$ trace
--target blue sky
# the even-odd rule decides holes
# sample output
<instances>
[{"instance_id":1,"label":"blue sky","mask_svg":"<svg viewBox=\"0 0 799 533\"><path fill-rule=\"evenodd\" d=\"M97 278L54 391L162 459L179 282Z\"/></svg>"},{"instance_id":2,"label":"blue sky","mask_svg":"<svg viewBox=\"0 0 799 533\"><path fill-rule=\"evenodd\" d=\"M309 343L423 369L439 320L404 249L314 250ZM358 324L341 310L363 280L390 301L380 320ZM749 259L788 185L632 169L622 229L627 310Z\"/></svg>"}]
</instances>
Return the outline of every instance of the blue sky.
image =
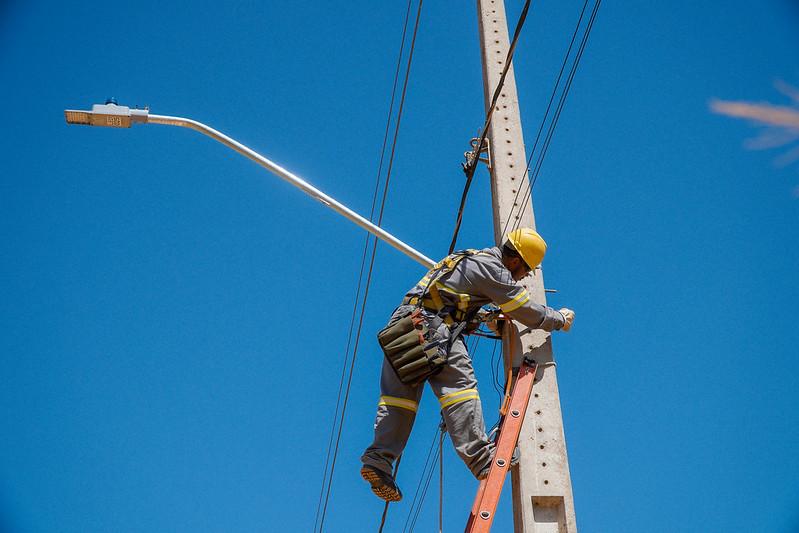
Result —
<instances>
[{"instance_id":1,"label":"blue sky","mask_svg":"<svg viewBox=\"0 0 799 533\"><path fill-rule=\"evenodd\" d=\"M121 104L150 106L153 113L193 117L234 136L363 214L369 212L406 2L156 2L0 2L0 95L2 99L1 302L0 530L17 532L156 531L305 531L312 530L364 239L363 231L228 149L192 132L153 125L126 130L67 127L61 113L115 96ZM536 221L551 246L544 265L547 285L560 290L549 303L577 310L575 328L554 340L578 525L583 532L796 531L799 526L799 400L797 348L799 341L798 167L774 165L782 150L748 151L743 145L758 129L708 111L712 98L789 104L773 81L799 84L799 5L786 0L719 2L604 2L535 189ZM469 139L484 122L475 6L427 1L424 8L383 226L433 258L445 255L463 183L459 165ZM326 531L375 531L383 508L357 474L360 452L370 442L381 356L372 337L422 269L391 248L380 246L326 520ZM582 2L535 1L514 59L528 151ZM398 480L406 493L414 493L439 413L428 390ZM472 248L493 244L488 181L481 169L471 190L459 244ZM477 485L446 443L446 530L462 528ZM473 355L490 426L498 403L491 384L491 344L482 341ZM432 531L437 521L436 490L430 490L416 530ZM387 531L402 531L411 498L391 509ZM494 530L511 530L507 498ZM513 21L523 2L506 2Z\"/></svg>"}]
</instances>

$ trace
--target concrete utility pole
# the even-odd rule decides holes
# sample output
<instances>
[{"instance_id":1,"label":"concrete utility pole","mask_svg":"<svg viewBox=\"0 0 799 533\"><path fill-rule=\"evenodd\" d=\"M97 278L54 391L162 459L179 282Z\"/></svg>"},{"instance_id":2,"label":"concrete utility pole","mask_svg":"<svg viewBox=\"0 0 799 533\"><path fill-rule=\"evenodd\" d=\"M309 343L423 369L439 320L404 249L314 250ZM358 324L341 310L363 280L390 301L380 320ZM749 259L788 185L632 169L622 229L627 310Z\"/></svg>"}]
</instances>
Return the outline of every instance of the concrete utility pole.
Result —
<instances>
[{"instance_id":1,"label":"concrete utility pole","mask_svg":"<svg viewBox=\"0 0 799 533\"><path fill-rule=\"evenodd\" d=\"M519 440L521 459L519 466L512 474L514 521L516 533L576 533L576 523L555 366L553 358L550 334L540 330L520 330L523 326L516 324L503 338L504 359L518 369L524 355L531 355L539 365L538 374ZM531 201L523 210L530 180L525 172L526 160L514 73L511 66L506 77L488 135L491 166L490 170L493 201L495 239L498 244L504 242L507 233L519 226L536 227ZM504 0L478 0L478 19L482 53L485 105L490 106L510 46ZM542 270L535 270L533 275L527 276L523 282L534 301L546 304Z\"/></svg>"}]
</instances>

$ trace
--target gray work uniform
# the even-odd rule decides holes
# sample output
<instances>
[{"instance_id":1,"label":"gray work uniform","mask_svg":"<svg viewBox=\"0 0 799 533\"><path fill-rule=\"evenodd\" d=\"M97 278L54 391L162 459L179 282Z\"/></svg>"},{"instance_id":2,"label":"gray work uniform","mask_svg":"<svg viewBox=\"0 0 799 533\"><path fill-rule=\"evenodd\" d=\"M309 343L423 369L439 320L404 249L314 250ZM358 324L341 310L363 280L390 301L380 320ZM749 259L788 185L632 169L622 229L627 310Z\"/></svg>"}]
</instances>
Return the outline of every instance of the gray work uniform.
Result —
<instances>
[{"instance_id":1,"label":"gray work uniform","mask_svg":"<svg viewBox=\"0 0 799 533\"><path fill-rule=\"evenodd\" d=\"M435 329L447 337L453 324L453 317L471 316L484 305L494 303L507 315L528 327L550 331L559 329L566 323L561 313L551 308L532 302L525 288L514 281L509 270L503 265L501 249L494 247L479 251L460 260L452 271L435 278L436 266L408 292L402 305L395 310L389 323L401 317L422 296L425 316L436 326L436 315L447 320ZM494 445L487 437L471 359L462 338L458 336L449 348L447 363L439 373L427 378L431 388L439 400L443 417L456 451L472 473L476 475L491 462L494 452ZM380 383L380 396L375 424L374 440L361 457L363 463L390 474L394 460L402 453L411 431L423 388L421 384L414 386L402 383L388 362L384 360ZM443 310L437 313L429 307L432 275Z\"/></svg>"}]
</instances>

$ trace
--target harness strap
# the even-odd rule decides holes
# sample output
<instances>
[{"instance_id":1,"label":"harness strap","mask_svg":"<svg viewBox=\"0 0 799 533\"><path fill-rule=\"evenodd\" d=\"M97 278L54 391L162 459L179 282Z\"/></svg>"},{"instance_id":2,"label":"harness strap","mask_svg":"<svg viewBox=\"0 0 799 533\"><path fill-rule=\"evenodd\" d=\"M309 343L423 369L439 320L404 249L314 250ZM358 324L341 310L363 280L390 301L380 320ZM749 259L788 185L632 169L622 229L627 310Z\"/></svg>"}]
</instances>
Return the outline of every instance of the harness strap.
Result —
<instances>
[{"instance_id":1,"label":"harness strap","mask_svg":"<svg viewBox=\"0 0 799 533\"><path fill-rule=\"evenodd\" d=\"M403 298L403 305L412 305L423 308L440 316L449 327L467 320L467 315L468 301L461 301L448 312L441 315L449 306L445 306L436 283L444 276L452 272L463 259L478 254L480 250L469 249L456 252L446 257L434 266L423 279L427 278L427 282L421 296L407 297Z\"/></svg>"}]
</instances>

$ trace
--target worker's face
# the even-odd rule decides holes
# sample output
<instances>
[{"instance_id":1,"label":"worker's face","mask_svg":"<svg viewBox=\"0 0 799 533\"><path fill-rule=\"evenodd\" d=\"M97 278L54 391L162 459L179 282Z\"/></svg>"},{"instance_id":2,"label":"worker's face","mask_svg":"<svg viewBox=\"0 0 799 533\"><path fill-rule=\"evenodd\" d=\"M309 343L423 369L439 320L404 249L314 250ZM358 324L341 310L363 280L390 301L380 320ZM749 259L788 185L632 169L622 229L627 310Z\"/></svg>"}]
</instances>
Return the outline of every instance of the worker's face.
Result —
<instances>
[{"instance_id":1,"label":"worker's face","mask_svg":"<svg viewBox=\"0 0 799 533\"><path fill-rule=\"evenodd\" d=\"M525 262L519 258L515 257L510 257L512 258L508 258L506 265L511 273L512 277L515 281L519 281L529 274L530 270L527 266Z\"/></svg>"}]
</instances>

